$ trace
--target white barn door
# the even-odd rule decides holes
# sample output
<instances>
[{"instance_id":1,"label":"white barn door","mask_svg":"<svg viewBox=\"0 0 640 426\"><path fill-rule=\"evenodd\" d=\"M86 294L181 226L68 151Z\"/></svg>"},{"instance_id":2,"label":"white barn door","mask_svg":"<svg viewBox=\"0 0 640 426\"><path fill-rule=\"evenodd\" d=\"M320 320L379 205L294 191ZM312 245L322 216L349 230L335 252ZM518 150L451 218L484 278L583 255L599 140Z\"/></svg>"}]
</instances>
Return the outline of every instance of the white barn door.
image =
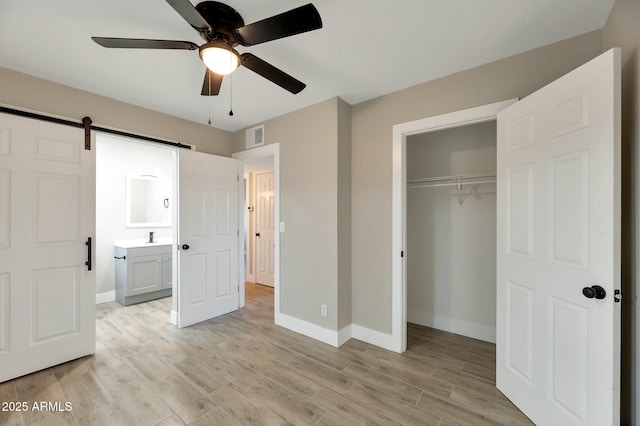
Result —
<instances>
[{"instance_id":1,"label":"white barn door","mask_svg":"<svg viewBox=\"0 0 640 426\"><path fill-rule=\"evenodd\" d=\"M180 149L178 153L179 159L178 266L178 326L183 327L215 317L239 309L238 204L239 160Z\"/></svg>"},{"instance_id":2,"label":"white barn door","mask_svg":"<svg viewBox=\"0 0 640 426\"><path fill-rule=\"evenodd\" d=\"M614 293L620 285L620 51L614 48L498 114L497 321L497 387L538 425L610 425L619 423L620 325L620 306Z\"/></svg>"},{"instance_id":3,"label":"white barn door","mask_svg":"<svg viewBox=\"0 0 640 426\"><path fill-rule=\"evenodd\" d=\"M0 114L0 382L27 374L87 355L95 352L95 273L88 270L88 238L95 236L95 151L84 150L84 133L82 129L4 114Z\"/></svg>"}]
</instances>

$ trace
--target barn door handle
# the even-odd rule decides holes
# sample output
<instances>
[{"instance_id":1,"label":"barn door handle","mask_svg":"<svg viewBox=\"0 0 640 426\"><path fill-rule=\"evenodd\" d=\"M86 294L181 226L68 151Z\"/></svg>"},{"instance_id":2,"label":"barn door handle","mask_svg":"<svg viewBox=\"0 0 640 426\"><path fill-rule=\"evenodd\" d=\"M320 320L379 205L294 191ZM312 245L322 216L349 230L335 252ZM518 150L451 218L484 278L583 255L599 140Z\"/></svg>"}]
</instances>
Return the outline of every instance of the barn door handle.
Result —
<instances>
[{"instance_id":1,"label":"barn door handle","mask_svg":"<svg viewBox=\"0 0 640 426\"><path fill-rule=\"evenodd\" d=\"M583 288L582 292L584 296L588 298L603 299L606 297L606 292L604 288L598 285L594 285L592 286Z\"/></svg>"},{"instance_id":2,"label":"barn door handle","mask_svg":"<svg viewBox=\"0 0 640 426\"><path fill-rule=\"evenodd\" d=\"M86 242L84 243L87 247L87 256L88 260L85 263L86 267L87 265L87 270L90 271L92 270L92 238L88 237Z\"/></svg>"}]
</instances>

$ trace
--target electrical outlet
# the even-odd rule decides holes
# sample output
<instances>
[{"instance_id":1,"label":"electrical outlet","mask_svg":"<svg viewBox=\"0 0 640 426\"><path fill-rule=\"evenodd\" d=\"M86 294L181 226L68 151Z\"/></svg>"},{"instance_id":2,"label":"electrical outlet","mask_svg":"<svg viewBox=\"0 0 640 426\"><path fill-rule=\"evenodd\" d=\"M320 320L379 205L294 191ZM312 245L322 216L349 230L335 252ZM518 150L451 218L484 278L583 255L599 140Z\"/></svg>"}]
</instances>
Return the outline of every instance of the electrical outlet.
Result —
<instances>
[{"instance_id":1,"label":"electrical outlet","mask_svg":"<svg viewBox=\"0 0 640 426\"><path fill-rule=\"evenodd\" d=\"M322 317L326 317L328 316L327 305L323 304L321 304L321 315Z\"/></svg>"}]
</instances>

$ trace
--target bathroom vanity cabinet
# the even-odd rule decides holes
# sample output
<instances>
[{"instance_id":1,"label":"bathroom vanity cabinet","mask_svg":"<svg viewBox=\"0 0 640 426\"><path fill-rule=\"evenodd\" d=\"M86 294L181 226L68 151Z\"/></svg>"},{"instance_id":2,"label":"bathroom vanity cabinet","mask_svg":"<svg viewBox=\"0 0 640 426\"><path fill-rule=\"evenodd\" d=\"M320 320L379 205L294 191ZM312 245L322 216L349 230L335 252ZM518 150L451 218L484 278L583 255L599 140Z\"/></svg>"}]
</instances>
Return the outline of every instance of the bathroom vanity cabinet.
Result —
<instances>
[{"instance_id":1,"label":"bathroom vanity cabinet","mask_svg":"<svg viewBox=\"0 0 640 426\"><path fill-rule=\"evenodd\" d=\"M123 305L128 305L170 296L172 292L172 244L136 242L123 241L118 243L115 247L115 258L116 300Z\"/></svg>"}]
</instances>

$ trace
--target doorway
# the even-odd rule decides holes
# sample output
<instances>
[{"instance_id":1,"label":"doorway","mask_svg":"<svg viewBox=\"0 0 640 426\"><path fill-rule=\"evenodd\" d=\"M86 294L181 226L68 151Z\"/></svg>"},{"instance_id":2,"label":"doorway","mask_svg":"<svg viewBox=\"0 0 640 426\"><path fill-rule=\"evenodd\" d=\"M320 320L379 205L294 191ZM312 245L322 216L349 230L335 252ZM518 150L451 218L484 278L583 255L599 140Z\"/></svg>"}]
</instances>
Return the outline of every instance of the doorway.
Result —
<instances>
[{"instance_id":1,"label":"doorway","mask_svg":"<svg viewBox=\"0 0 640 426\"><path fill-rule=\"evenodd\" d=\"M270 253L273 261L269 260L268 264L272 265L273 274L274 318L278 318L279 308L280 232L283 232L284 224L280 222L279 203L280 198L279 181L280 171L279 144L275 143L232 154L234 159L240 160L242 174L245 178L245 204L241 219L244 223L240 240L240 253L245 253L245 261L241 262L240 297L240 307L245 305L245 281L255 283L257 279L256 256L256 240L263 236L257 237L254 217L256 216L255 201L249 196L253 192L246 188L255 186L255 175L273 173L273 192L272 196L273 210L273 216L267 220L273 230L273 241Z\"/></svg>"},{"instance_id":2,"label":"doorway","mask_svg":"<svg viewBox=\"0 0 640 426\"><path fill-rule=\"evenodd\" d=\"M273 162L273 155L246 160L244 164L245 199L245 261L246 281L274 287L274 276L275 225L274 218L275 200Z\"/></svg>"},{"instance_id":3,"label":"doorway","mask_svg":"<svg viewBox=\"0 0 640 426\"><path fill-rule=\"evenodd\" d=\"M413 135L407 138L407 322L441 330L492 343L496 343L496 121L490 121Z\"/></svg>"},{"instance_id":4,"label":"doorway","mask_svg":"<svg viewBox=\"0 0 640 426\"><path fill-rule=\"evenodd\" d=\"M117 300L123 303L125 298L132 303L170 296L172 292L173 272L175 268L175 259L172 254L174 227L174 185L176 181L174 148L145 142L130 138L97 132L96 137L96 304ZM137 290L135 296L125 296L121 288L117 293L116 276L117 270L126 260L116 253L117 247L135 243L145 244L152 240L154 253L140 257L139 262L132 263L138 273L150 276L149 282L158 281L159 285ZM151 304L164 311L168 320L172 314L171 303ZM161 266L157 266L154 259L161 255ZM167 253L158 254L162 247Z\"/></svg>"},{"instance_id":5,"label":"doorway","mask_svg":"<svg viewBox=\"0 0 640 426\"><path fill-rule=\"evenodd\" d=\"M394 351L402 353L407 349L407 258L404 254L407 250L407 139L412 136L435 131L453 128L495 120L499 111L514 103L516 99L486 105L400 124L393 127L392 155L392 299L392 337L387 348Z\"/></svg>"}]
</instances>

